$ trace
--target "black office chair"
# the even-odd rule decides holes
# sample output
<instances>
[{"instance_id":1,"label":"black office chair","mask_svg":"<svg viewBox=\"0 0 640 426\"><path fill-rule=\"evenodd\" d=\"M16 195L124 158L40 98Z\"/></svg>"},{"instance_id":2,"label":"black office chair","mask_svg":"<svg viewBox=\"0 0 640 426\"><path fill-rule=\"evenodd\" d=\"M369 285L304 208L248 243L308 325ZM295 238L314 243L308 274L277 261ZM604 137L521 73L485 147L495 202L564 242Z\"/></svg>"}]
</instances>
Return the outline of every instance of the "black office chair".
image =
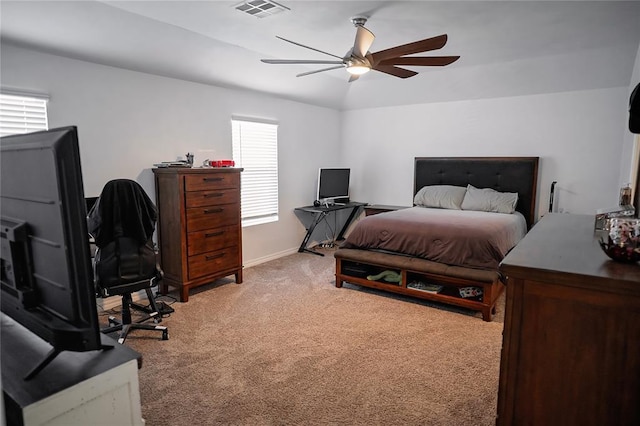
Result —
<instances>
[{"instance_id":1,"label":"black office chair","mask_svg":"<svg viewBox=\"0 0 640 426\"><path fill-rule=\"evenodd\" d=\"M120 320L109 316L109 327L100 330L104 333L120 331L118 342L123 343L132 329L156 330L162 333L162 340L168 340L168 327L156 325L163 320L151 290L162 278L162 272L158 266L152 240L157 218L157 209L138 182L126 179L118 179L107 182L100 196L88 214L88 232L93 236L97 248L94 260L94 271L96 295L103 298L120 295L122 299L122 316ZM143 306L132 301L132 293L145 290L149 301L149 306ZM145 313L142 318L133 323L131 312L132 308ZM156 324L145 324L151 319Z\"/></svg>"}]
</instances>

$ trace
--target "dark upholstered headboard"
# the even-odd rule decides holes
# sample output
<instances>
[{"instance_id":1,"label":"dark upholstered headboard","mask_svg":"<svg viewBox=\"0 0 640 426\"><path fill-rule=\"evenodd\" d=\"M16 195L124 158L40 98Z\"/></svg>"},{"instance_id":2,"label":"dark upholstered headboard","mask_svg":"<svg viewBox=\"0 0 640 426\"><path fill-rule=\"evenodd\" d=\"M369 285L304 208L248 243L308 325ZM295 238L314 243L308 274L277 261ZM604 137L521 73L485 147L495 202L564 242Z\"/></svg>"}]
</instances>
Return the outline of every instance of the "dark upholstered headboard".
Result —
<instances>
[{"instance_id":1,"label":"dark upholstered headboard","mask_svg":"<svg viewBox=\"0 0 640 426\"><path fill-rule=\"evenodd\" d=\"M538 167L539 157L416 157L414 172L414 195L425 185L447 185L464 186L470 184L478 188L491 188L503 192L518 192L518 203L515 209L523 214L530 229L535 219L535 210Z\"/></svg>"}]
</instances>

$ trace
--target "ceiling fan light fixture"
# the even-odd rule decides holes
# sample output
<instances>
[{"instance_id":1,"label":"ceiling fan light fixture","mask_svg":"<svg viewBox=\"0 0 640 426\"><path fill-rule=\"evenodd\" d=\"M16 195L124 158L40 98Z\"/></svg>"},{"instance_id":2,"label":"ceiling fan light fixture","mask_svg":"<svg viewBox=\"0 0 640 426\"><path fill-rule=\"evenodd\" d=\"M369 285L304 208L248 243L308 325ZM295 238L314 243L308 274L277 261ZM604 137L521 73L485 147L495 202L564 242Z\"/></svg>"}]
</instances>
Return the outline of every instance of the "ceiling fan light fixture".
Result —
<instances>
[{"instance_id":1,"label":"ceiling fan light fixture","mask_svg":"<svg viewBox=\"0 0 640 426\"><path fill-rule=\"evenodd\" d=\"M352 75L361 75L366 73L370 71L371 67L367 60L364 60L356 57L352 57L351 59L346 62L346 68L348 72Z\"/></svg>"},{"instance_id":2,"label":"ceiling fan light fixture","mask_svg":"<svg viewBox=\"0 0 640 426\"><path fill-rule=\"evenodd\" d=\"M274 59L261 59L262 62L270 64L327 64L332 66L326 68L300 73L295 76L299 77L344 67L350 75L349 82L355 81L362 75L373 70L403 79L415 76L419 72L400 67L397 65L416 66L446 66L458 60L460 56L410 56L416 54L441 49L446 43L448 38L447 33L425 39L396 46L372 53L369 50L376 36L363 25L368 21L366 16L357 16L350 19L356 28L356 37L352 48L342 57L277 36L281 40L333 57L339 60L306 60ZM258 2L273 0L247 0L251 4Z\"/></svg>"},{"instance_id":3,"label":"ceiling fan light fixture","mask_svg":"<svg viewBox=\"0 0 640 426\"><path fill-rule=\"evenodd\" d=\"M370 71L370 67L363 65L357 64L359 65L351 65L347 67L347 70L350 74L355 75L362 75Z\"/></svg>"}]
</instances>

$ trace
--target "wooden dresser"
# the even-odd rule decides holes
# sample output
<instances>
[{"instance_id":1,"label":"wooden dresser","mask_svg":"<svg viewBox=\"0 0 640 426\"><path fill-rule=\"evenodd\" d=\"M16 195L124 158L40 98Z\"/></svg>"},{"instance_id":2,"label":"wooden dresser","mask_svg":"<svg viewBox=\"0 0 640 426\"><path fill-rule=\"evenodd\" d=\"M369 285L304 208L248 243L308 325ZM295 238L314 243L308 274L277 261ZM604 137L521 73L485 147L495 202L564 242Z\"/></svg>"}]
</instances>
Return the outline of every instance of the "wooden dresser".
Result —
<instances>
[{"instance_id":1,"label":"wooden dresser","mask_svg":"<svg viewBox=\"0 0 640 426\"><path fill-rule=\"evenodd\" d=\"M236 283L242 283L242 232L240 210L240 168L158 168L153 170L155 176L156 202L160 214L157 227L161 264L165 277L161 282L161 292L166 293L169 285L180 289L180 301L184 302L188 301L189 289L235 273Z\"/></svg>"},{"instance_id":2,"label":"wooden dresser","mask_svg":"<svg viewBox=\"0 0 640 426\"><path fill-rule=\"evenodd\" d=\"M498 425L640 425L640 265L614 262L601 251L594 233L594 215L547 214L504 259L500 269L508 277L498 400Z\"/></svg>"}]
</instances>

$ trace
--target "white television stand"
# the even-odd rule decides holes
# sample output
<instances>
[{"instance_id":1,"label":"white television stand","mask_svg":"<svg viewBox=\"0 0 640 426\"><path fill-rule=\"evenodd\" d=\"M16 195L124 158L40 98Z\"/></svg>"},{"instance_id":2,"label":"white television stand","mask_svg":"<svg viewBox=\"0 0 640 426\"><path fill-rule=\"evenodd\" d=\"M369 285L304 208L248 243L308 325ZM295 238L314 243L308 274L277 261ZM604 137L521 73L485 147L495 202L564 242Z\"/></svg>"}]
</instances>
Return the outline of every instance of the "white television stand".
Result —
<instances>
[{"instance_id":1,"label":"white television stand","mask_svg":"<svg viewBox=\"0 0 640 426\"><path fill-rule=\"evenodd\" d=\"M145 423L142 418L138 377L138 368L142 356L130 348L116 343L113 339L103 335L103 343L113 345L112 349L83 352L62 351L55 359L30 380L23 380L26 374L36 361L41 360L51 348L47 343L5 314L0 314L1 328L2 388L4 396L7 425L35 425L52 424L77 425L106 424L122 426L141 426Z\"/></svg>"}]
</instances>

